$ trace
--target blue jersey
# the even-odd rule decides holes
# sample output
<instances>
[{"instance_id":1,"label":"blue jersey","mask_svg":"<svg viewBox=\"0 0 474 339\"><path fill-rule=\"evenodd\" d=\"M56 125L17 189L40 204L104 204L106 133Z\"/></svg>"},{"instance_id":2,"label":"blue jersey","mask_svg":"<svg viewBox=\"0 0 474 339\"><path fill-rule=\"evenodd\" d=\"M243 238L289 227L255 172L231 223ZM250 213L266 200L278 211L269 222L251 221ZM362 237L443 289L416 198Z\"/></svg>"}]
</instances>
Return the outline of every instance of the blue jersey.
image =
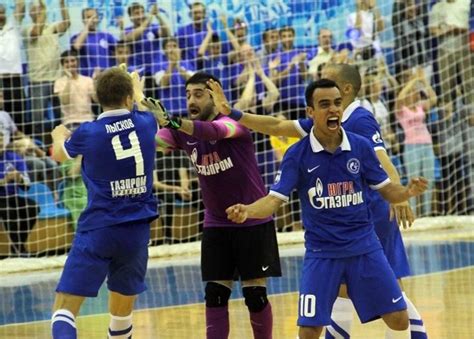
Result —
<instances>
[{"instance_id":1,"label":"blue jersey","mask_svg":"<svg viewBox=\"0 0 474 339\"><path fill-rule=\"evenodd\" d=\"M368 140L374 150L385 150L385 146L381 134L380 128L373 114L363 107L360 100L356 100L347 107L344 111L342 119L342 125L345 130L364 137ZM390 213L390 204L385 200L381 196L377 191L367 190L369 208L372 215L372 219L377 229L377 234L382 237L391 231L391 228L386 226ZM296 126L302 136L306 136L310 131L313 126L313 119L300 119L296 122Z\"/></svg>"},{"instance_id":2,"label":"blue jersey","mask_svg":"<svg viewBox=\"0 0 474 339\"><path fill-rule=\"evenodd\" d=\"M116 39L110 33L104 32L89 32L86 39L78 52L79 56L79 67L81 75L92 76L95 68L104 69L109 68L111 64L111 53L116 43ZM78 38L79 34L75 34L71 39L70 43L73 45L74 41Z\"/></svg>"},{"instance_id":3,"label":"blue jersey","mask_svg":"<svg viewBox=\"0 0 474 339\"><path fill-rule=\"evenodd\" d=\"M305 244L307 249L313 252L315 256L323 258L337 258L354 256L370 252L379 249L381 245L374 231L374 227L370 215L364 193L367 185L374 189L378 189L389 183L390 179L382 168L370 144L364 138L352 133L343 131L343 139L340 147L332 154L324 150L312 133L291 147L286 153L281 165L280 171L269 193L283 200L288 200L293 189L297 188L301 204L302 218L305 229Z\"/></svg>"},{"instance_id":4,"label":"blue jersey","mask_svg":"<svg viewBox=\"0 0 474 339\"><path fill-rule=\"evenodd\" d=\"M82 176L88 192L88 204L78 220L78 231L85 231L125 223L141 221L149 221L157 217L157 204L152 194L153 173L155 154L155 136L157 132L157 124L152 114L147 112L130 112L126 110L113 110L101 114L96 121L83 123L79 127L65 144L65 149L70 158L83 154L82 167Z\"/></svg>"},{"instance_id":5,"label":"blue jersey","mask_svg":"<svg viewBox=\"0 0 474 339\"><path fill-rule=\"evenodd\" d=\"M151 74L151 69L152 65L161 61L160 44L161 46L160 31L160 26L156 24L151 24L145 29L140 37L134 40L129 43L131 56L130 59L130 64L137 68L145 68L145 74ZM125 35L137 28L131 27L127 27L125 30Z\"/></svg>"}]
</instances>

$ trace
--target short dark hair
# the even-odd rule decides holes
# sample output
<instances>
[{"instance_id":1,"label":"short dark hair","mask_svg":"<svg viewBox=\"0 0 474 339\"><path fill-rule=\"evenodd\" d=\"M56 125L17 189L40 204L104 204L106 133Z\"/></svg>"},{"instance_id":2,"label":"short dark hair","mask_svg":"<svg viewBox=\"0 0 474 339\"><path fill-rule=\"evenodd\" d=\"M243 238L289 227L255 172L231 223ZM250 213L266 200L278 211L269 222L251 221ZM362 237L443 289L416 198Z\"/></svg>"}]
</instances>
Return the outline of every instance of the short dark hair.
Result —
<instances>
[{"instance_id":1,"label":"short dark hair","mask_svg":"<svg viewBox=\"0 0 474 339\"><path fill-rule=\"evenodd\" d=\"M62 66L64 64L64 60L68 57L73 57L77 58L78 56L78 54L76 50L70 49L72 50L66 50L61 53L60 58L60 62Z\"/></svg>"},{"instance_id":2,"label":"short dark hair","mask_svg":"<svg viewBox=\"0 0 474 339\"><path fill-rule=\"evenodd\" d=\"M110 107L120 107L125 101L128 96L133 97L133 87L132 80L129 74L120 68L118 67L112 67L99 74L96 80L96 90L97 98L101 106Z\"/></svg>"},{"instance_id":3,"label":"short dark hair","mask_svg":"<svg viewBox=\"0 0 474 339\"><path fill-rule=\"evenodd\" d=\"M131 16L133 11L138 8L140 8L144 9L144 6L141 4L137 2L134 2L132 3L128 6L127 11L128 15Z\"/></svg>"},{"instance_id":4,"label":"short dark hair","mask_svg":"<svg viewBox=\"0 0 474 339\"><path fill-rule=\"evenodd\" d=\"M179 48L179 42L178 38L172 36L170 37L164 38L162 44L162 49L164 50L169 42L176 42L178 45Z\"/></svg>"},{"instance_id":5,"label":"short dark hair","mask_svg":"<svg viewBox=\"0 0 474 339\"><path fill-rule=\"evenodd\" d=\"M291 26L285 26L281 28L280 28L279 32L280 36L283 32L288 31L292 32L294 36L295 34L296 36L295 29Z\"/></svg>"},{"instance_id":6,"label":"short dark hair","mask_svg":"<svg viewBox=\"0 0 474 339\"><path fill-rule=\"evenodd\" d=\"M267 38L270 32L275 31L277 31L277 29L272 27L268 27L270 28L267 28L263 31L262 36L263 41L265 41Z\"/></svg>"},{"instance_id":7,"label":"short dark hair","mask_svg":"<svg viewBox=\"0 0 474 339\"><path fill-rule=\"evenodd\" d=\"M222 86L220 81L218 78L211 74L203 72L198 72L193 75L186 81L185 87L186 89L189 84L203 84L207 86L207 82L212 79L218 83Z\"/></svg>"},{"instance_id":8,"label":"short dark hair","mask_svg":"<svg viewBox=\"0 0 474 339\"><path fill-rule=\"evenodd\" d=\"M336 83L337 82L327 79L322 78L324 79L317 80L312 82L306 87L305 94L306 105L309 107L313 107L313 95L316 89L321 88L339 88Z\"/></svg>"},{"instance_id":9,"label":"short dark hair","mask_svg":"<svg viewBox=\"0 0 474 339\"><path fill-rule=\"evenodd\" d=\"M82 9L81 15L83 20L85 16L85 13L90 10L94 10L97 14L98 16L98 12L97 8L89 7Z\"/></svg>"},{"instance_id":10,"label":"short dark hair","mask_svg":"<svg viewBox=\"0 0 474 339\"><path fill-rule=\"evenodd\" d=\"M218 34L217 33L213 33L211 37L211 41L212 43L216 43L220 42L220 38Z\"/></svg>"},{"instance_id":11,"label":"short dark hair","mask_svg":"<svg viewBox=\"0 0 474 339\"><path fill-rule=\"evenodd\" d=\"M337 73L337 79L351 84L353 88L354 95L357 96L361 88L361 84L362 82L360 74L357 67L353 65L345 64L335 64L331 63L326 65L327 68L335 69Z\"/></svg>"}]
</instances>

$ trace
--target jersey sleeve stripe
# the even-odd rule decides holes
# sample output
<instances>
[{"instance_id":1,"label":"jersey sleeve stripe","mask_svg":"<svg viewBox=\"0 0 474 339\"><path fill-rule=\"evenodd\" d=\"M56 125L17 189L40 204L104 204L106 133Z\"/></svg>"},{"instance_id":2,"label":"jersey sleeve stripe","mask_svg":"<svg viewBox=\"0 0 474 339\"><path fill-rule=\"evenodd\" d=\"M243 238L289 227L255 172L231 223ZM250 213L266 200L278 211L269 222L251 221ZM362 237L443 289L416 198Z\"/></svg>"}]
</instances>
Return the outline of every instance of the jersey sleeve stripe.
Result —
<instances>
[{"instance_id":1,"label":"jersey sleeve stripe","mask_svg":"<svg viewBox=\"0 0 474 339\"><path fill-rule=\"evenodd\" d=\"M387 179L376 185L370 185L370 189L371 188L374 190L378 190L389 184L391 182L390 178L387 178Z\"/></svg>"},{"instance_id":2,"label":"jersey sleeve stripe","mask_svg":"<svg viewBox=\"0 0 474 339\"><path fill-rule=\"evenodd\" d=\"M374 151L382 150L386 151L386 148L382 146L376 146L375 148L374 146Z\"/></svg>"},{"instance_id":3,"label":"jersey sleeve stripe","mask_svg":"<svg viewBox=\"0 0 474 339\"><path fill-rule=\"evenodd\" d=\"M269 191L269 195L273 196L279 199L285 201L283 202L287 202L289 201L289 197L282 194L278 192L271 190Z\"/></svg>"},{"instance_id":4,"label":"jersey sleeve stripe","mask_svg":"<svg viewBox=\"0 0 474 339\"><path fill-rule=\"evenodd\" d=\"M299 133L301 137L304 137L308 135L305 130L301 127L300 122L298 120L294 120L293 122L295 126L295 127Z\"/></svg>"}]
</instances>

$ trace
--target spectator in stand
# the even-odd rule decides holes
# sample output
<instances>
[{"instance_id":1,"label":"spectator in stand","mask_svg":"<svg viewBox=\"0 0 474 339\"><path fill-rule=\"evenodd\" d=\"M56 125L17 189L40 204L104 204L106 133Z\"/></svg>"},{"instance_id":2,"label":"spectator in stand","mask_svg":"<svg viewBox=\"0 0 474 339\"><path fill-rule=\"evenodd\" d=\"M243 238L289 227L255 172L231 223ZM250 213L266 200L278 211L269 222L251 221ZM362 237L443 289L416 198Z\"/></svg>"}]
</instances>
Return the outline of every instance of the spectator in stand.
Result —
<instances>
[{"instance_id":1,"label":"spectator in stand","mask_svg":"<svg viewBox=\"0 0 474 339\"><path fill-rule=\"evenodd\" d=\"M231 75L230 58L227 53L223 53L223 45L218 34L212 29L212 25L209 21L207 24L207 34L198 50L198 57L197 61L198 69L213 75L221 80L225 89L227 95L231 96ZM228 27L226 17L221 18L226 33L235 51L240 51L240 45L237 39Z\"/></svg>"},{"instance_id":2,"label":"spectator in stand","mask_svg":"<svg viewBox=\"0 0 474 339\"><path fill-rule=\"evenodd\" d=\"M415 0L399 0L394 1L392 13L392 24L394 32L395 74L397 79L403 68L402 65L412 67L423 66L427 61L427 48L426 44L428 40L428 33L425 27L422 13L424 4L417 4Z\"/></svg>"},{"instance_id":3,"label":"spectator in stand","mask_svg":"<svg viewBox=\"0 0 474 339\"><path fill-rule=\"evenodd\" d=\"M54 88L54 93L58 95L60 99L62 117L61 122L70 130L75 130L82 122L93 121L94 117L92 111L92 101L95 101L95 92L93 80L91 77L80 75L78 69L78 61L77 54L74 50L66 51L61 54L61 63L64 75L55 81Z\"/></svg>"},{"instance_id":4,"label":"spectator in stand","mask_svg":"<svg viewBox=\"0 0 474 339\"><path fill-rule=\"evenodd\" d=\"M20 195L18 189L27 187L30 183L25 162L21 156L12 151L4 149L3 135L0 131L0 216L10 237L12 244L11 251L13 255L19 255L26 254L25 242L26 242L29 232L33 227L36 222L36 217L39 212L39 208L34 201Z\"/></svg>"},{"instance_id":5,"label":"spectator in stand","mask_svg":"<svg viewBox=\"0 0 474 339\"><path fill-rule=\"evenodd\" d=\"M134 2L127 9L129 17L133 25L124 29L123 40L129 44L131 55L130 65L134 67L137 71L146 75L147 77L152 74L152 66L160 62L160 53L162 39L170 36L170 29L161 15L158 7L156 3L151 6L147 16L144 8L140 3ZM155 17L160 25L152 23ZM147 83L151 84L152 82Z\"/></svg>"},{"instance_id":6,"label":"spectator in stand","mask_svg":"<svg viewBox=\"0 0 474 339\"><path fill-rule=\"evenodd\" d=\"M163 61L154 66L154 70L153 71L155 83L158 87L157 94L163 104L171 114L179 116L187 116L185 83L194 73L194 68L191 62L181 59L181 51L179 47L177 38L171 37L164 40L163 45L164 54Z\"/></svg>"},{"instance_id":7,"label":"spectator in stand","mask_svg":"<svg viewBox=\"0 0 474 339\"><path fill-rule=\"evenodd\" d=\"M239 110L249 112L260 115L271 115L274 111L274 107L278 100L280 93L277 87L265 73L260 61L251 53L252 57L246 60L246 64L245 71L249 73L245 86L239 98L234 107ZM267 188L273 183L276 171L275 164L275 156L268 136L258 133L251 132L254 142L258 166L261 175ZM257 77L261 84L257 87ZM250 46L247 44L242 47Z\"/></svg>"},{"instance_id":8,"label":"spectator in stand","mask_svg":"<svg viewBox=\"0 0 474 339\"><path fill-rule=\"evenodd\" d=\"M469 25L470 1L466 0L444 0L436 3L432 8L429 17L429 23L430 33L438 39L438 63L440 78L440 106L450 105L446 108L449 112L454 110L453 102L456 95L456 88L458 77L462 79L461 85L462 89L464 104L474 104L474 57L469 48Z\"/></svg>"},{"instance_id":9,"label":"spectator in stand","mask_svg":"<svg viewBox=\"0 0 474 339\"><path fill-rule=\"evenodd\" d=\"M377 34L384 30L384 22L379 10L376 5L376 0L357 0L356 5L356 12L351 13L347 18L347 31L354 49L355 59L361 62L370 62L376 55L381 53L380 41Z\"/></svg>"},{"instance_id":10,"label":"spectator in stand","mask_svg":"<svg viewBox=\"0 0 474 339\"><path fill-rule=\"evenodd\" d=\"M377 67L368 69L364 76L362 89L365 100L362 101L362 106L373 113L380 127L386 149L389 155L399 154L399 146L397 141L394 127L396 124L396 119L394 113L394 105L389 103L394 102L394 96L399 87L398 83L390 73L384 59L381 58L377 60Z\"/></svg>"},{"instance_id":11,"label":"spectator in stand","mask_svg":"<svg viewBox=\"0 0 474 339\"><path fill-rule=\"evenodd\" d=\"M197 52L207 33L206 24L206 6L201 2L194 2L190 7L192 23L182 27L178 28L176 35L178 39L180 48L182 52L182 57L186 60L192 63L194 69L197 67Z\"/></svg>"},{"instance_id":12,"label":"spectator in stand","mask_svg":"<svg viewBox=\"0 0 474 339\"><path fill-rule=\"evenodd\" d=\"M23 157L26 163L31 181L46 182L54 191L56 179L58 178L57 165L32 139L19 130L7 112L3 110L3 95L0 91L0 132L2 135L3 144L2 149L6 148L14 152Z\"/></svg>"},{"instance_id":13,"label":"spectator in stand","mask_svg":"<svg viewBox=\"0 0 474 339\"><path fill-rule=\"evenodd\" d=\"M74 35L71 39L71 43L72 49L78 53L80 65L79 69L81 75L92 77L102 70L111 67L111 52L117 40L110 33L98 31L99 19L99 14L97 8L86 8L82 10L82 18L84 26L83 30L78 34Z\"/></svg>"},{"instance_id":14,"label":"spectator in stand","mask_svg":"<svg viewBox=\"0 0 474 339\"><path fill-rule=\"evenodd\" d=\"M418 68L410 81L402 88L397 97L395 104L395 113L398 121L402 127L405 135L403 159L408 177L418 176L422 175L429 180L429 189L421 196L422 202L419 211L419 215L424 216L431 216L432 190L434 179L434 173L435 159L431 134L428 129L426 122L426 117L437 102L437 98L436 94L427 80L423 68ZM416 205L413 200L411 202L412 210L416 212Z\"/></svg>"},{"instance_id":15,"label":"spectator in stand","mask_svg":"<svg viewBox=\"0 0 474 339\"><path fill-rule=\"evenodd\" d=\"M310 77L314 80L320 79L317 75L318 69L321 64L325 64L331 62L337 52L332 48L332 33L328 28L323 28L319 30L318 39L318 47L315 56L308 63L308 72Z\"/></svg>"},{"instance_id":16,"label":"spectator in stand","mask_svg":"<svg viewBox=\"0 0 474 339\"><path fill-rule=\"evenodd\" d=\"M25 111L25 105L22 81L22 71L21 42L20 24L24 15L24 0L17 0L15 8L14 15L7 19L5 4L0 4L0 85L4 95L5 101L5 109L12 114L13 119L21 128L25 128L25 121L24 117Z\"/></svg>"},{"instance_id":17,"label":"spectator in stand","mask_svg":"<svg viewBox=\"0 0 474 339\"><path fill-rule=\"evenodd\" d=\"M237 62L239 58L239 47L243 45L248 43L248 31L247 24L243 20L239 18L235 18L231 29L230 30L227 24L227 20L225 17L221 17L221 21L223 24L224 29L229 39L223 46L223 52L227 54L231 64Z\"/></svg>"},{"instance_id":18,"label":"spectator in stand","mask_svg":"<svg viewBox=\"0 0 474 339\"><path fill-rule=\"evenodd\" d=\"M443 215L455 215L468 214L472 207L472 198L470 190L469 165L468 156L464 152L464 146L472 147L472 140L464 138L465 125L469 125L469 120L463 114L463 110L459 104L459 109L455 111L449 111L447 106L443 109L437 109L436 120L431 122L430 129L433 136L433 141L435 153L440 161L441 172L440 185L440 197L441 207L439 212Z\"/></svg>"},{"instance_id":19,"label":"spectator in stand","mask_svg":"<svg viewBox=\"0 0 474 339\"><path fill-rule=\"evenodd\" d=\"M304 97L305 83L307 71L307 54L294 47L295 35L295 31L293 27L287 26L280 29L280 33L281 51L274 53L272 57L269 66L272 69L271 76L272 81L277 85L280 91L280 100L278 110L286 115L289 119L294 120L305 116L305 107Z\"/></svg>"},{"instance_id":20,"label":"spectator in stand","mask_svg":"<svg viewBox=\"0 0 474 339\"><path fill-rule=\"evenodd\" d=\"M262 34L262 38L263 44L261 48L256 52L256 56L261 60L262 65L267 65L270 61L270 56L277 52L279 47L279 33L278 29L274 28L267 28Z\"/></svg>"},{"instance_id":21,"label":"spectator in stand","mask_svg":"<svg viewBox=\"0 0 474 339\"><path fill-rule=\"evenodd\" d=\"M32 21L31 25L23 30L23 34L28 60L28 68L29 84L31 103L31 113L32 133L33 137L41 140L46 144L50 145L50 132L55 122L60 120L59 100L53 93L54 81L61 76L60 53L59 38L67 31L70 26L70 22L69 13L64 0L59 1L62 20L51 24L47 22L47 10L44 0L41 0L37 3L31 3L29 13ZM47 108L51 106L54 114L54 120L53 124L45 124Z\"/></svg>"}]
</instances>

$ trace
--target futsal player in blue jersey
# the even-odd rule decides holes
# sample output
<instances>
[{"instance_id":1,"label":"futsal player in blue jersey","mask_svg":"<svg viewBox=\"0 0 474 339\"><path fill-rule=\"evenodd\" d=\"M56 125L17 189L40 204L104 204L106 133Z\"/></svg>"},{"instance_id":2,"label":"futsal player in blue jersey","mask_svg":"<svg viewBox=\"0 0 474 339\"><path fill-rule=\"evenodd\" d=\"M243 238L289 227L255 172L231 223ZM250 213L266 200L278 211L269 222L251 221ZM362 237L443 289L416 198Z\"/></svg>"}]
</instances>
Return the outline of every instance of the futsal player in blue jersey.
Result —
<instances>
[{"instance_id":1,"label":"futsal player in blue jersey","mask_svg":"<svg viewBox=\"0 0 474 339\"><path fill-rule=\"evenodd\" d=\"M60 162L82 155L82 176L88 192L88 204L79 219L76 234L57 287L52 319L52 335L54 339L77 337L75 319L85 297L95 297L106 277L109 291L109 309L111 316L107 338L132 338L132 311L136 296L146 290L145 278L148 256L148 245L150 233L150 222L157 217L157 204L152 194L153 173L155 153L155 135L157 131L157 123L152 113L132 111L134 95L132 77L120 68L111 68L100 74L96 82L97 98L104 111L94 122L83 123L72 134L62 124L53 130L53 158Z\"/></svg>"},{"instance_id":2,"label":"futsal player in blue jersey","mask_svg":"<svg viewBox=\"0 0 474 339\"><path fill-rule=\"evenodd\" d=\"M347 283L348 292L363 323L382 318L393 331L402 331L408 328L408 316L401 290L376 235L368 207L365 193L368 188L376 190L389 202L398 203L420 194L427 189L427 181L423 178L412 179L407 187L391 182L376 156L371 144L363 137L341 129L342 109L342 98L336 83L330 80L323 79L312 83L306 88L307 115L313 118L314 125L310 134L291 147L284 156L280 170L268 195L250 204L237 204L227 209L229 219L238 223L251 218L266 218L277 210L289 197L293 189L297 189L301 203L303 224L305 228L305 253L300 286L298 326L300 339L319 338L323 327L331 323L331 311L338 294L339 286L343 280Z\"/></svg>"},{"instance_id":3,"label":"futsal player in blue jersey","mask_svg":"<svg viewBox=\"0 0 474 339\"><path fill-rule=\"evenodd\" d=\"M341 90L343 110L342 125L346 130L365 137L371 144L383 168L394 183L400 183L400 179L397 171L386 152L379 126L371 112L362 107L356 98L361 86L361 76L355 67L347 64L332 64L326 66L322 73L323 77L330 79L336 82ZM400 204L392 205L396 218L392 219L390 205L381 197L378 192L370 190L368 203L375 226L375 230L379 238L386 256L403 290L401 278L410 275L408 260L399 228L396 221L405 228L413 223L413 215L407 202ZM292 121L282 120L269 116L259 116L248 113L229 115L239 121L242 125L264 134L293 137L303 137L308 134L313 126L313 119L303 119ZM326 332L326 338L341 337L349 338L352 322L353 305L347 297L347 292L343 284L333 309L333 322ZM407 304L410 323L411 338L422 339L427 338L426 331L420 314L405 293L402 293ZM226 115L232 112L226 109L223 103L220 111ZM387 329L387 336L393 335L388 328Z\"/></svg>"}]
</instances>

